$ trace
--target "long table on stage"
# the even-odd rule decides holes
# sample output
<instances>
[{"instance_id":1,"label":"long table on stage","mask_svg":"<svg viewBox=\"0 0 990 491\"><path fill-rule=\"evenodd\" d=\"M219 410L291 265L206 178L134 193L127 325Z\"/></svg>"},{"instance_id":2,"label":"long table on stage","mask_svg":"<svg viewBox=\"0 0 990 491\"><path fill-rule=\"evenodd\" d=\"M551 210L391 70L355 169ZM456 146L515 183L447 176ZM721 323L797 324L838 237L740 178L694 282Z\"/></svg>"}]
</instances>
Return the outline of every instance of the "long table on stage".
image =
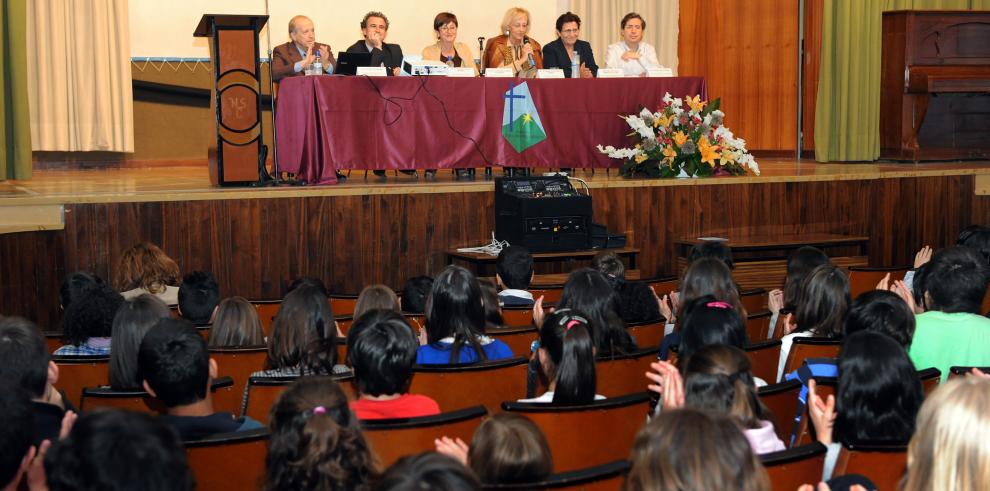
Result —
<instances>
[{"instance_id":1,"label":"long table on stage","mask_svg":"<svg viewBox=\"0 0 990 491\"><path fill-rule=\"evenodd\" d=\"M628 125L617 115L637 113L643 106L655 111L665 93L678 97L699 95L707 99L706 83L702 77L597 79L526 79L491 78L310 76L286 78L280 84L277 100L276 122L279 170L294 173L308 183L335 183L337 169L411 169L470 168L495 165L515 167L614 167L620 163L597 152L596 145L630 146ZM502 135L504 98L510 86L526 83L547 137L544 141L518 153Z\"/></svg>"}]
</instances>

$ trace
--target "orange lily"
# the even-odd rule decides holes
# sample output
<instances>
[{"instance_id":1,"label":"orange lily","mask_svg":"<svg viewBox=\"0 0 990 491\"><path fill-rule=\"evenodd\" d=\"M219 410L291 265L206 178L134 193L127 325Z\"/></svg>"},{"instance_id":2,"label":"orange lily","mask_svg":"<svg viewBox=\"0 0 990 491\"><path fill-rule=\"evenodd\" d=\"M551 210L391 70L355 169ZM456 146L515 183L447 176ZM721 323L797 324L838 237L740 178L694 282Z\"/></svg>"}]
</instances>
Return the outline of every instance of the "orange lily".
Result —
<instances>
[{"instance_id":1,"label":"orange lily","mask_svg":"<svg viewBox=\"0 0 990 491\"><path fill-rule=\"evenodd\" d=\"M674 133L673 138L678 147L682 146L687 140L688 136L684 133L681 131L677 131L679 132Z\"/></svg>"},{"instance_id":2,"label":"orange lily","mask_svg":"<svg viewBox=\"0 0 990 491\"><path fill-rule=\"evenodd\" d=\"M686 96L685 101L690 107L693 112L700 113L704 107L707 103L707 101L701 101L699 96L697 95L692 98Z\"/></svg>"},{"instance_id":3,"label":"orange lily","mask_svg":"<svg viewBox=\"0 0 990 491\"><path fill-rule=\"evenodd\" d=\"M719 151L719 146L711 144L706 136L702 136L699 141L698 146L702 159L700 160L704 163L709 163L714 166L715 165L715 161L719 156L718 149Z\"/></svg>"}]
</instances>

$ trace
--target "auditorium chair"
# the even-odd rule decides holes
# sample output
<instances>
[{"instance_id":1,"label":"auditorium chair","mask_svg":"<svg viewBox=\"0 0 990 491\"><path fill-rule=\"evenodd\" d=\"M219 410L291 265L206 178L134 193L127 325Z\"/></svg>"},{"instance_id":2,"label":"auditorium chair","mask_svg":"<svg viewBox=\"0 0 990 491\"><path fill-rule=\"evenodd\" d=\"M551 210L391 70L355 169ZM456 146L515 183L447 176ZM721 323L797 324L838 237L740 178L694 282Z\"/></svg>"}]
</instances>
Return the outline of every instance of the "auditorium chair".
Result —
<instances>
[{"instance_id":1,"label":"auditorium chair","mask_svg":"<svg viewBox=\"0 0 990 491\"><path fill-rule=\"evenodd\" d=\"M662 320L650 322L630 323L626 325L627 332L636 340L637 344L640 348L653 347L657 352L665 334L666 322Z\"/></svg>"},{"instance_id":2,"label":"auditorium chair","mask_svg":"<svg viewBox=\"0 0 990 491\"><path fill-rule=\"evenodd\" d=\"M876 285L889 273L891 276L890 280L892 284L896 280L902 280L909 269L905 267L875 267L849 266L849 280L850 298L854 299L863 293L876 289Z\"/></svg>"},{"instance_id":3,"label":"auditorium chair","mask_svg":"<svg viewBox=\"0 0 990 491\"><path fill-rule=\"evenodd\" d=\"M435 400L443 411L447 411L480 404L492 412L497 412L503 401L521 399L526 397L528 359L523 357L468 364L440 365L414 365L409 393L427 396Z\"/></svg>"},{"instance_id":4,"label":"auditorium chair","mask_svg":"<svg viewBox=\"0 0 990 491\"><path fill-rule=\"evenodd\" d=\"M342 334L346 335L354 321L353 314L346 315L335 315L335 321L338 328Z\"/></svg>"},{"instance_id":5,"label":"auditorium chair","mask_svg":"<svg viewBox=\"0 0 990 491\"><path fill-rule=\"evenodd\" d=\"M218 369L218 377L231 377L234 383L233 390L240 398L244 393L248 379L253 372L264 370L267 357L267 346L253 346L251 347L210 348L209 353L210 357L216 361ZM238 403L234 412L238 412L240 408Z\"/></svg>"},{"instance_id":6,"label":"auditorium chair","mask_svg":"<svg viewBox=\"0 0 990 491\"><path fill-rule=\"evenodd\" d=\"M967 376L971 372L973 368L977 368L982 372L990 374L990 367L957 366L950 367L950 372L947 380L952 380L958 377L962 377Z\"/></svg>"},{"instance_id":7,"label":"auditorium chair","mask_svg":"<svg viewBox=\"0 0 990 491\"><path fill-rule=\"evenodd\" d=\"M83 390L79 411L84 412L99 408L114 408L146 413L165 413L167 408L157 399L142 389L130 390L115 390L108 387L88 387ZM239 409L236 398L230 398L234 404L232 408L228 402L227 407L218 407L216 399L218 391L228 389L231 394L242 394L234 390L234 380L230 377L221 377L214 380L210 387L213 395L215 412L229 412L236 415Z\"/></svg>"},{"instance_id":8,"label":"auditorium chair","mask_svg":"<svg viewBox=\"0 0 990 491\"><path fill-rule=\"evenodd\" d=\"M980 313L985 314L990 313L990 287L988 289L981 304L981 308Z\"/></svg>"},{"instance_id":9,"label":"auditorium chair","mask_svg":"<svg viewBox=\"0 0 990 491\"><path fill-rule=\"evenodd\" d=\"M335 345L337 361L338 364L346 364L347 356L347 342L346 338L337 337L335 341Z\"/></svg>"},{"instance_id":10,"label":"auditorium chair","mask_svg":"<svg viewBox=\"0 0 990 491\"><path fill-rule=\"evenodd\" d=\"M528 356L531 352L532 342L538 340L538 332L536 327L531 325L527 326L511 326L507 327L486 329L485 334L492 338L503 342L508 345L514 355L519 356Z\"/></svg>"},{"instance_id":11,"label":"auditorium chair","mask_svg":"<svg viewBox=\"0 0 990 491\"><path fill-rule=\"evenodd\" d=\"M784 366L783 376L801 367L805 360L811 358L837 358L841 347L841 340L837 339L810 337L798 337L794 338Z\"/></svg>"},{"instance_id":12,"label":"auditorium chair","mask_svg":"<svg viewBox=\"0 0 990 491\"><path fill-rule=\"evenodd\" d=\"M763 341L770 338L769 333L770 321L773 313L767 310L760 311L762 312L749 313L745 323L745 327L748 339L753 343Z\"/></svg>"},{"instance_id":13,"label":"auditorium chair","mask_svg":"<svg viewBox=\"0 0 990 491\"><path fill-rule=\"evenodd\" d=\"M679 278L675 276L668 277L650 280L644 280L654 291L661 298L666 295L668 295L672 292L677 291L679 287Z\"/></svg>"},{"instance_id":14,"label":"auditorium chair","mask_svg":"<svg viewBox=\"0 0 990 491\"><path fill-rule=\"evenodd\" d=\"M402 312L402 314L406 319L408 323L413 330L418 333L419 329L425 328L425 315L420 313L414 313Z\"/></svg>"},{"instance_id":15,"label":"auditorium chair","mask_svg":"<svg viewBox=\"0 0 990 491\"><path fill-rule=\"evenodd\" d=\"M786 324L788 320L788 316L794 314L789 309L781 308L775 323L770 334L769 339L781 339L786 333Z\"/></svg>"},{"instance_id":16,"label":"auditorium chair","mask_svg":"<svg viewBox=\"0 0 990 491\"><path fill-rule=\"evenodd\" d=\"M505 411L529 417L545 434L553 457L555 472L562 472L575 470L627 458L636 435L646 421L650 397L645 391L634 394L602 400L583 405L564 405L549 403L534 403L504 402L501 407Z\"/></svg>"},{"instance_id":17,"label":"auditorium chair","mask_svg":"<svg viewBox=\"0 0 990 491\"><path fill-rule=\"evenodd\" d=\"M80 407L83 388L104 386L109 384L108 372L109 362L109 356L95 355L79 355L77 356L53 356L52 359L59 368L59 378L54 387L61 390L74 407Z\"/></svg>"},{"instance_id":18,"label":"auditorium chair","mask_svg":"<svg viewBox=\"0 0 990 491\"><path fill-rule=\"evenodd\" d=\"M533 325L533 316L531 307L504 307L502 310L503 323L507 326L529 326Z\"/></svg>"},{"instance_id":19,"label":"auditorium chair","mask_svg":"<svg viewBox=\"0 0 990 491\"><path fill-rule=\"evenodd\" d=\"M782 342L779 339L756 342L751 342L744 350L752 365L751 371L753 375L769 383L774 382L776 375L781 349Z\"/></svg>"},{"instance_id":20,"label":"auditorium chair","mask_svg":"<svg viewBox=\"0 0 990 491\"><path fill-rule=\"evenodd\" d=\"M474 406L454 411L448 411L437 415L420 417L361 421L363 433L372 451L376 454L384 469L402 457L436 450L434 440L443 436L459 438L465 442L470 442L476 429L489 412L482 406Z\"/></svg>"},{"instance_id":21,"label":"auditorium chair","mask_svg":"<svg viewBox=\"0 0 990 491\"><path fill-rule=\"evenodd\" d=\"M542 286L539 288L531 288L528 290L533 296L534 300L538 299L542 296L544 299L544 303L559 303L562 294L563 286Z\"/></svg>"},{"instance_id":22,"label":"auditorium chair","mask_svg":"<svg viewBox=\"0 0 990 491\"><path fill-rule=\"evenodd\" d=\"M348 316L353 315L355 306L357 301L358 295L346 295L337 294L328 296L330 303L332 312L334 316Z\"/></svg>"},{"instance_id":23,"label":"auditorium chair","mask_svg":"<svg viewBox=\"0 0 990 491\"><path fill-rule=\"evenodd\" d=\"M250 377L243 398L243 403L240 414L251 418L265 425L269 424L269 415L271 409L278 398L298 377L274 377L270 378L260 377ZM355 400L355 390L353 384L353 374L331 376L336 381L347 396L348 400Z\"/></svg>"},{"instance_id":24,"label":"auditorium chair","mask_svg":"<svg viewBox=\"0 0 990 491\"><path fill-rule=\"evenodd\" d=\"M282 300L253 300L249 302L255 307L262 326L265 337L267 338L271 336L271 329L275 316L277 315L282 303Z\"/></svg>"},{"instance_id":25,"label":"auditorium chair","mask_svg":"<svg viewBox=\"0 0 990 491\"><path fill-rule=\"evenodd\" d=\"M896 490L902 477L906 471L907 457L907 444L873 444L864 442L855 444L844 444L838 456L832 475L837 476L852 474L859 474L867 477L876 485L876 489L883 490Z\"/></svg>"},{"instance_id":26,"label":"auditorium chair","mask_svg":"<svg viewBox=\"0 0 990 491\"><path fill-rule=\"evenodd\" d=\"M596 363L597 393L609 397L613 397L645 392L648 381L644 374L650 370L650 363L657 360L658 347L648 347L625 355L605 356L597 356Z\"/></svg>"},{"instance_id":27,"label":"auditorium chair","mask_svg":"<svg viewBox=\"0 0 990 491\"><path fill-rule=\"evenodd\" d=\"M799 402L798 398L803 385L797 380L793 380L757 388L758 397L771 413L771 419L778 437L787 444L790 439L791 433L794 427L794 420L797 413Z\"/></svg>"},{"instance_id":28,"label":"auditorium chair","mask_svg":"<svg viewBox=\"0 0 990 491\"><path fill-rule=\"evenodd\" d=\"M49 354L53 353L59 348L63 345L64 332L60 331L43 331L42 333L45 338L46 345L48 349Z\"/></svg>"},{"instance_id":29,"label":"auditorium chair","mask_svg":"<svg viewBox=\"0 0 990 491\"><path fill-rule=\"evenodd\" d=\"M826 446L817 441L810 444L759 456L770 478L772 491L792 491L804 484L811 484L815 486L821 479L827 450Z\"/></svg>"},{"instance_id":30,"label":"auditorium chair","mask_svg":"<svg viewBox=\"0 0 990 491\"><path fill-rule=\"evenodd\" d=\"M931 394L939 386L941 378L941 371L934 367L931 367L917 371L921 381L923 390L925 397Z\"/></svg>"},{"instance_id":31,"label":"auditorium chair","mask_svg":"<svg viewBox=\"0 0 990 491\"><path fill-rule=\"evenodd\" d=\"M761 312L767 309L767 292L763 287L739 292L740 301L747 313L756 313Z\"/></svg>"},{"instance_id":32,"label":"auditorium chair","mask_svg":"<svg viewBox=\"0 0 990 491\"><path fill-rule=\"evenodd\" d=\"M209 341L209 335L212 327L211 323L206 325L195 325L197 332L204 341Z\"/></svg>"},{"instance_id":33,"label":"auditorium chair","mask_svg":"<svg viewBox=\"0 0 990 491\"><path fill-rule=\"evenodd\" d=\"M622 459L609 463L567 472L558 472L540 481L526 483L506 484L486 484L481 487L484 491L531 490L542 490L546 489L580 491L615 491L621 488L630 466L628 460Z\"/></svg>"},{"instance_id":34,"label":"auditorium chair","mask_svg":"<svg viewBox=\"0 0 990 491\"><path fill-rule=\"evenodd\" d=\"M184 442L188 463L198 489L207 490L227 489L252 490L260 489L265 475L265 462L269 432L267 428L239 432L218 434L201 440Z\"/></svg>"}]
</instances>

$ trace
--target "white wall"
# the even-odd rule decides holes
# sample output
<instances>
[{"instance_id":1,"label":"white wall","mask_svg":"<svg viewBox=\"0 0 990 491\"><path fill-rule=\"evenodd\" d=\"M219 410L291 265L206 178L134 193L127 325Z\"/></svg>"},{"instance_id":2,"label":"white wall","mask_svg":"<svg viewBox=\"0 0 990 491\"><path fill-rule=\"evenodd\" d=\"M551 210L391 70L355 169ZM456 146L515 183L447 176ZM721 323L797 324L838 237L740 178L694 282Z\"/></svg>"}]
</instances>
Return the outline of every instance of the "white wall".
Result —
<instances>
[{"instance_id":1,"label":"white wall","mask_svg":"<svg viewBox=\"0 0 990 491\"><path fill-rule=\"evenodd\" d=\"M289 19L296 14L307 15L314 20L318 41L329 44L334 53L344 50L361 37L359 22L368 10L378 10L389 16L390 26L387 41L400 44L405 54L419 54L422 48L435 41L432 23L434 16L441 11L449 11L457 15L459 22L458 40L466 43L477 51L477 36L491 37L498 34L498 27L506 9L513 6L524 7L532 13L531 37L543 44L556 38L554 23L558 15L566 10L567 0L380 0L376 2L355 2L316 0L269 0L269 25L272 29L271 46L288 41L287 27ZM129 7L131 43L131 56L137 58L153 57L205 58L209 56L205 39L192 38L192 32L203 14L265 14L266 0L130 0ZM267 58L267 28L260 37L261 57Z\"/></svg>"}]
</instances>

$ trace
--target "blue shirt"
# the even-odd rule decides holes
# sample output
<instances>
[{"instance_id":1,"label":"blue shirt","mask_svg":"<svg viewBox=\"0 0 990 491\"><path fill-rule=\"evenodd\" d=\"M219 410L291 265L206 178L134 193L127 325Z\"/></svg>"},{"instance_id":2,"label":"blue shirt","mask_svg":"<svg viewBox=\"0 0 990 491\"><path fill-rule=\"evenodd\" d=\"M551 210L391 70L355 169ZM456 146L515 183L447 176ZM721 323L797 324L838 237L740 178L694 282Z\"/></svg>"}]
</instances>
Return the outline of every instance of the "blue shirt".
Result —
<instances>
[{"instance_id":1,"label":"blue shirt","mask_svg":"<svg viewBox=\"0 0 990 491\"><path fill-rule=\"evenodd\" d=\"M439 342L420 346L417 351L416 364L450 364L451 351L454 344ZM513 357L513 353L507 344L499 340L494 340L488 344L482 346L485 355L488 361L510 358ZM473 347L468 344L464 344L460 350L458 363L471 363L479 361L476 353Z\"/></svg>"}]
</instances>

